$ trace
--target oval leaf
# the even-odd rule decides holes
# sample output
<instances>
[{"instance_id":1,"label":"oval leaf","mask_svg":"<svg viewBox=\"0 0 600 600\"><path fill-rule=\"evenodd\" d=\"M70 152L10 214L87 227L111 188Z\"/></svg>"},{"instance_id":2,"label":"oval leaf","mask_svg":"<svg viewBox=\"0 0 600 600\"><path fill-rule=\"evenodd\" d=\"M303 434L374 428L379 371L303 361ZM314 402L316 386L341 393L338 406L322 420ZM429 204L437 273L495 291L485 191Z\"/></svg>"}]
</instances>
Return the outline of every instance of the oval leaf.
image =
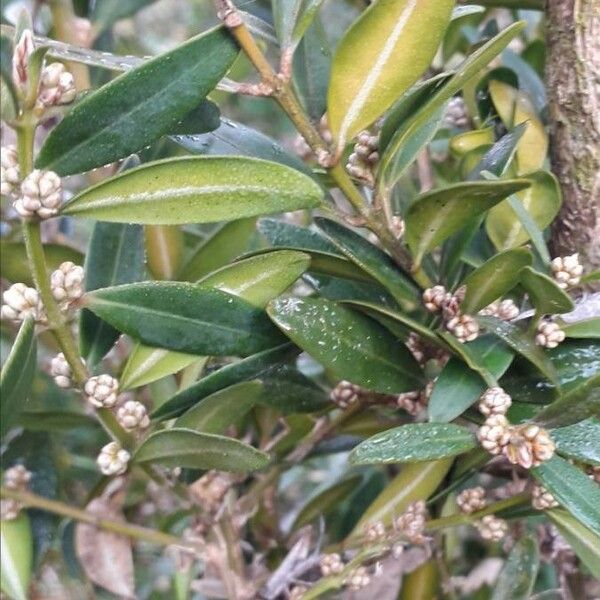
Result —
<instances>
[{"instance_id":1,"label":"oval leaf","mask_svg":"<svg viewBox=\"0 0 600 600\"><path fill-rule=\"evenodd\" d=\"M116 328L147 344L187 353L205 355L246 355L270 348L282 343L282 337L269 321L263 311L241 299L216 289L203 288L186 283L166 282L146 282L108 288L89 293L84 298L84 305Z\"/></svg>"},{"instance_id":2,"label":"oval leaf","mask_svg":"<svg viewBox=\"0 0 600 600\"><path fill-rule=\"evenodd\" d=\"M36 167L51 170L63 176L85 171L113 162L139 150L173 129L217 84L226 73L237 56L238 49L233 39L224 28L216 28L200 35L180 46L125 73L79 102L48 136L37 158Z\"/></svg>"},{"instance_id":3,"label":"oval leaf","mask_svg":"<svg viewBox=\"0 0 600 600\"><path fill-rule=\"evenodd\" d=\"M558 285L553 279L542 273L536 271L530 267L525 267L520 274L520 282L528 294L531 302L538 313L547 314L559 314L574 311L574 305L571 299Z\"/></svg>"},{"instance_id":4,"label":"oval leaf","mask_svg":"<svg viewBox=\"0 0 600 600\"><path fill-rule=\"evenodd\" d=\"M586 463L600 466L600 420L597 418L592 418L572 425L552 430L552 438L556 444L558 452L562 455L582 461Z\"/></svg>"},{"instance_id":5,"label":"oval leaf","mask_svg":"<svg viewBox=\"0 0 600 600\"><path fill-rule=\"evenodd\" d=\"M345 35L340 43L334 56L328 95L328 120L340 148L360 131L372 123L391 106L394 101L416 81L429 66L448 24L454 3L450 0L377 0L366 10ZM427 37L419 34L427 29Z\"/></svg>"},{"instance_id":6,"label":"oval leaf","mask_svg":"<svg viewBox=\"0 0 600 600\"><path fill-rule=\"evenodd\" d=\"M398 393L419 388L422 384L421 369L403 344L377 323L349 309L322 298L304 298L292 297L279 299L270 303L267 310L270 317L290 339L321 363L339 378L348 380L372 390L384 393Z\"/></svg>"},{"instance_id":7,"label":"oval leaf","mask_svg":"<svg viewBox=\"0 0 600 600\"><path fill-rule=\"evenodd\" d=\"M379 433L361 443L350 453L349 460L352 464L383 464L401 462L418 462L449 457L464 453L476 447L477 442L472 432L465 428L454 424L415 423L401 426Z\"/></svg>"},{"instance_id":8,"label":"oval leaf","mask_svg":"<svg viewBox=\"0 0 600 600\"><path fill-rule=\"evenodd\" d=\"M150 462L154 464L159 464L169 467L178 467L207 470L214 469L223 471L240 472L249 472L264 468L269 464L269 456L262 452L235 439L207 433L201 433L187 429L174 428L169 430L159 431L149 436L141 445L134 456L134 460L138 463Z\"/></svg>"},{"instance_id":9,"label":"oval leaf","mask_svg":"<svg viewBox=\"0 0 600 600\"><path fill-rule=\"evenodd\" d=\"M540 562L537 541L531 537L526 537L519 540L511 550L507 560L495 584L491 600L528 600L535 584Z\"/></svg>"},{"instance_id":10,"label":"oval leaf","mask_svg":"<svg viewBox=\"0 0 600 600\"><path fill-rule=\"evenodd\" d=\"M164 224L204 223L235 219L317 206L322 196L321 188L307 176L282 165L257 159L238 157L183 157L150 163L115 176L87 189L62 207L62 214L125 223Z\"/></svg>"}]
</instances>

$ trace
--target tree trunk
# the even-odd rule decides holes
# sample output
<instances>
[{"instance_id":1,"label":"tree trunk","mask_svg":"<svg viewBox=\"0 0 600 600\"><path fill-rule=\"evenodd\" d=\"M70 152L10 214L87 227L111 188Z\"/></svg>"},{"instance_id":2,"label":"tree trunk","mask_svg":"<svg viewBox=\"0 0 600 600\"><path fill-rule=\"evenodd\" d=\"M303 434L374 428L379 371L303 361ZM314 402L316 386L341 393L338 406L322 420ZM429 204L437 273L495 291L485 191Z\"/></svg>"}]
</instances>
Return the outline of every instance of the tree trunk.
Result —
<instances>
[{"instance_id":1,"label":"tree trunk","mask_svg":"<svg viewBox=\"0 0 600 600\"><path fill-rule=\"evenodd\" d=\"M546 75L549 98L549 113L551 133L551 159L553 171L559 179L563 193L563 205L552 230L551 244L554 255L564 255L579 251L581 260L587 270L599 269L600 263L600 0L547 0L547 52Z\"/></svg>"}]
</instances>

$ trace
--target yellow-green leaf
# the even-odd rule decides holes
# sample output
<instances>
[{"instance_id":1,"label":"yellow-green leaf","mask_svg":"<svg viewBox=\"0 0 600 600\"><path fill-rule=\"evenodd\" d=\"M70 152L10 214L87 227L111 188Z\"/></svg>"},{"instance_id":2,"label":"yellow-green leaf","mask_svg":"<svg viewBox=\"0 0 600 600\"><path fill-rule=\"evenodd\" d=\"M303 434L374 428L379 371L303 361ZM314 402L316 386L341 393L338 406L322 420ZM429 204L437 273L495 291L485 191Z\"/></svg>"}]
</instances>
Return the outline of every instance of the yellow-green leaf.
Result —
<instances>
[{"instance_id":1,"label":"yellow-green leaf","mask_svg":"<svg viewBox=\"0 0 600 600\"><path fill-rule=\"evenodd\" d=\"M1 576L0 581L2 590L6 595L15 600L28 600L28 589L32 574L33 550L31 526L27 515L23 513L17 519L0 521L0 538Z\"/></svg>"}]
</instances>

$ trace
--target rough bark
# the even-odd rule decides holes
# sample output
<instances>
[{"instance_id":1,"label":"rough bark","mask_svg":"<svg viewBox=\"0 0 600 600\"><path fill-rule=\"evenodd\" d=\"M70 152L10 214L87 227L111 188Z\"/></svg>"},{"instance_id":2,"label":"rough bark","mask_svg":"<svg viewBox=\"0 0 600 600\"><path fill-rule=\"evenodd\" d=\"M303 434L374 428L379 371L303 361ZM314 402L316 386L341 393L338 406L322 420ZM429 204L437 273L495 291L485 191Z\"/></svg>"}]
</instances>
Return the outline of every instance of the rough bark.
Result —
<instances>
[{"instance_id":1,"label":"rough bark","mask_svg":"<svg viewBox=\"0 0 600 600\"><path fill-rule=\"evenodd\" d=\"M546 75L549 98L552 167L561 184L564 204L552 230L551 246L555 255L564 255L579 251L581 260L588 269L598 269L600 264L600 0L547 0L547 52Z\"/></svg>"}]
</instances>

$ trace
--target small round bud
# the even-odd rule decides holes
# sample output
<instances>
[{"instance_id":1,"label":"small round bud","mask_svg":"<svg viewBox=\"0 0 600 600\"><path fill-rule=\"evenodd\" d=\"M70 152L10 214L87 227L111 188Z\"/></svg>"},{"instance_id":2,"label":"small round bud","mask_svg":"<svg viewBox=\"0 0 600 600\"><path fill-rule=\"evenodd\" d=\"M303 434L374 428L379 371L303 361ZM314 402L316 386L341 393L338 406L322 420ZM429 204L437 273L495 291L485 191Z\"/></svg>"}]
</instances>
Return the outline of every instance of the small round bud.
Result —
<instances>
[{"instance_id":1,"label":"small round bud","mask_svg":"<svg viewBox=\"0 0 600 600\"><path fill-rule=\"evenodd\" d=\"M475 340L479 335L479 325L475 319L471 316L466 314L462 314L452 318L446 322L446 328L462 343L463 343Z\"/></svg>"},{"instance_id":2,"label":"small round bud","mask_svg":"<svg viewBox=\"0 0 600 600\"><path fill-rule=\"evenodd\" d=\"M483 487L479 486L477 487L463 490L457 497L456 501L459 508L463 513L468 514L481 510L486 507L485 491Z\"/></svg>"},{"instance_id":3,"label":"small round bud","mask_svg":"<svg viewBox=\"0 0 600 600\"><path fill-rule=\"evenodd\" d=\"M568 289L579 284L583 273L583 266L580 264L578 252L572 255L563 257L558 257L552 260L550 267L555 280L561 289Z\"/></svg>"},{"instance_id":4,"label":"small round bud","mask_svg":"<svg viewBox=\"0 0 600 600\"><path fill-rule=\"evenodd\" d=\"M341 557L338 553L332 553L321 556L320 561L320 567L322 575L326 577L333 575L337 575L341 573L344 568L344 564Z\"/></svg>"},{"instance_id":5,"label":"small round bud","mask_svg":"<svg viewBox=\"0 0 600 600\"><path fill-rule=\"evenodd\" d=\"M84 389L88 402L98 408L103 407L110 408L116 405L118 397L118 392L119 384L118 380L107 374L100 375L89 378L85 384Z\"/></svg>"},{"instance_id":6,"label":"small round bud","mask_svg":"<svg viewBox=\"0 0 600 600\"><path fill-rule=\"evenodd\" d=\"M345 409L358 402L362 393L362 391L360 387L345 380L341 380L330 393L330 398L340 409Z\"/></svg>"},{"instance_id":7,"label":"small round bud","mask_svg":"<svg viewBox=\"0 0 600 600\"><path fill-rule=\"evenodd\" d=\"M385 527L382 521L375 521L365 524L363 529L365 538L368 542L379 542L385 539L386 533Z\"/></svg>"},{"instance_id":8,"label":"small round bud","mask_svg":"<svg viewBox=\"0 0 600 600\"><path fill-rule=\"evenodd\" d=\"M122 427L128 431L131 431L135 429L144 429L148 427L150 423L146 407L141 403L130 399L117 409L117 418Z\"/></svg>"},{"instance_id":9,"label":"small round bud","mask_svg":"<svg viewBox=\"0 0 600 600\"><path fill-rule=\"evenodd\" d=\"M478 312L483 316L493 316L505 321L510 321L519 316L520 312L518 307L512 299L506 299L494 302Z\"/></svg>"},{"instance_id":10,"label":"small round bud","mask_svg":"<svg viewBox=\"0 0 600 600\"><path fill-rule=\"evenodd\" d=\"M19 464L11 467L4 472L3 478L5 487L12 490L25 490L32 477L32 473L23 466Z\"/></svg>"},{"instance_id":11,"label":"small round bud","mask_svg":"<svg viewBox=\"0 0 600 600\"><path fill-rule=\"evenodd\" d=\"M450 101L447 106L443 121L444 121L444 126L448 128L463 128L468 127L470 122L467 109L466 104L461 96L454 96Z\"/></svg>"},{"instance_id":12,"label":"small round bud","mask_svg":"<svg viewBox=\"0 0 600 600\"><path fill-rule=\"evenodd\" d=\"M486 419L484 423L477 432L477 436L483 448L493 455L499 455L510 439L510 424L504 415L498 414L493 414Z\"/></svg>"},{"instance_id":13,"label":"small round bud","mask_svg":"<svg viewBox=\"0 0 600 600\"><path fill-rule=\"evenodd\" d=\"M432 313L441 311L449 295L446 291L445 287L441 285L437 285L430 288L425 289L422 296L423 302L427 310Z\"/></svg>"},{"instance_id":14,"label":"small round bud","mask_svg":"<svg viewBox=\"0 0 600 600\"><path fill-rule=\"evenodd\" d=\"M425 501L417 501L410 504L404 512L394 520L394 528L403 536L413 543L423 543L425 540L424 533L427 516L427 511Z\"/></svg>"},{"instance_id":15,"label":"small round bud","mask_svg":"<svg viewBox=\"0 0 600 600\"><path fill-rule=\"evenodd\" d=\"M506 521L493 515L486 515L478 522L474 524L483 539L490 541L499 541L504 538L508 530L508 525Z\"/></svg>"},{"instance_id":16,"label":"small round bud","mask_svg":"<svg viewBox=\"0 0 600 600\"><path fill-rule=\"evenodd\" d=\"M21 185L21 197L16 200L14 204L14 208L21 216L26 218L36 216L42 219L46 219L56 215L61 204L62 196L62 186L60 177L55 173L51 171L34 170L24 179Z\"/></svg>"},{"instance_id":17,"label":"small round bud","mask_svg":"<svg viewBox=\"0 0 600 600\"><path fill-rule=\"evenodd\" d=\"M543 462L548 460L553 456L555 449L555 445L546 430L534 424L525 424L511 427L508 443L503 448L503 453L511 464L518 464L526 469L540 465Z\"/></svg>"},{"instance_id":18,"label":"small round bud","mask_svg":"<svg viewBox=\"0 0 600 600\"><path fill-rule=\"evenodd\" d=\"M0 193L7 196L12 194L17 188L20 181L20 172L17 152L16 147L11 145L12 146L6 146L1 148L0 157Z\"/></svg>"},{"instance_id":19,"label":"small round bud","mask_svg":"<svg viewBox=\"0 0 600 600\"><path fill-rule=\"evenodd\" d=\"M492 387L485 391L480 398L478 406L480 412L487 417L494 414L506 415L506 414L512 403L511 397L500 387Z\"/></svg>"},{"instance_id":20,"label":"small round bud","mask_svg":"<svg viewBox=\"0 0 600 600\"><path fill-rule=\"evenodd\" d=\"M59 268L52 272L50 280L53 297L60 304L62 308L66 308L71 302L80 298L84 292L83 284L84 278L84 271L83 267L73 264L75 263L68 261L62 263Z\"/></svg>"},{"instance_id":21,"label":"small round bud","mask_svg":"<svg viewBox=\"0 0 600 600\"><path fill-rule=\"evenodd\" d=\"M369 585L370 581L370 577L367 570L364 566L358 566L349 573L344 583L353 591L357 591Z\"/></svg>"},{"instance_id":22,"label":"small round bud","mask_svg":"<svg viewBox=\"0 0 600 600\"><path fill-rule=\"evenodd\" d=\"M347 171L354 177L362 180L371 185L374 183L374 176L373 171L379 161L379 154L378 150L379 144L379 135L371 135L369 131L363 131L358 134L353 151L349 156L346 166Z\"/></svg>"},{"instance_id":23,"label":"small round bud","mask_svg":"<svg viewBox=\"0 0 600 600\"><path fill-rule=\"evenodd\" d=\"M73 388L72 373L70 365L66 360L63 353L60 353L51 360L50 372L57 386L66 389ZM81 362L85 365L85 361L81 358Z\"/></svg>"},{"instance_id":24,"label":"small round bud","mask_svg":"<svg viewBox=\"0 0 600 600\"><path fill-rule=\"evenodd\" d=\"M541 321L538 326L535 341L537 345L548 348L556 348L566 337L564 332L557 323L545 320L547 321Z\"/></svg>"},{"instance_id":25,"label":"small round bud","mask_svg":"<svg viewBox=\"0 0 600 600\"><path fill-rule=\"evenodd\" d=\"M74 100L77 92L73 75L68 71L62 63L56 62L44 67L41 74L39 91L37 101L37 107L42 108L67 104Z\"/></svg>"},{"instance_id":26,"label":"small round bud","mask_svg":"<svg viewBox=\"0 0 600 600\"><path fill-rule=\"evenodd\" d=\"M557 507L559 504L546 488L542 486L535 484L532 489L532 506L537 510L545 510Z\"/></svg>"},{"instance_id":27,"label":"small round bud","mask_svg":"<svg viewBox=\"0 0 600 600\"><path fill-rule=\"evenodd\" d=\"M0 314L3 319L15 321L24 321L27 317L31 317L37 322L42 323L46 323L46 316L42 302L38 292L35 288L31 288L22 283L15 283L8 288L3 294L2 298L4 303L0 310Z\"/></svg>"},{"instance_id":28,"label":"small round bud","mask_svg":"<svg viewBox=\"0 0 600 600\"><path fill-rule=\"evenodd\" d=\"M413 391L400 394L396 396L396 406L412 416L417 416L427 409L430 397L433 390L433 382L429 382L424 389L417 391Z\"/></svg>"},{"instance_id":29,"label":"small round bud","mask_svg":"<svg viewBox=\"0 0 600 600\"><path fill-rule=\"evenodd\" d=\"M107 476L120 475L124 473L127 469L128 463L130 459L130 454L117 443L113 441L104 446L97 458L97 463L102 473Z\"/></svg>"}]
</instances>

